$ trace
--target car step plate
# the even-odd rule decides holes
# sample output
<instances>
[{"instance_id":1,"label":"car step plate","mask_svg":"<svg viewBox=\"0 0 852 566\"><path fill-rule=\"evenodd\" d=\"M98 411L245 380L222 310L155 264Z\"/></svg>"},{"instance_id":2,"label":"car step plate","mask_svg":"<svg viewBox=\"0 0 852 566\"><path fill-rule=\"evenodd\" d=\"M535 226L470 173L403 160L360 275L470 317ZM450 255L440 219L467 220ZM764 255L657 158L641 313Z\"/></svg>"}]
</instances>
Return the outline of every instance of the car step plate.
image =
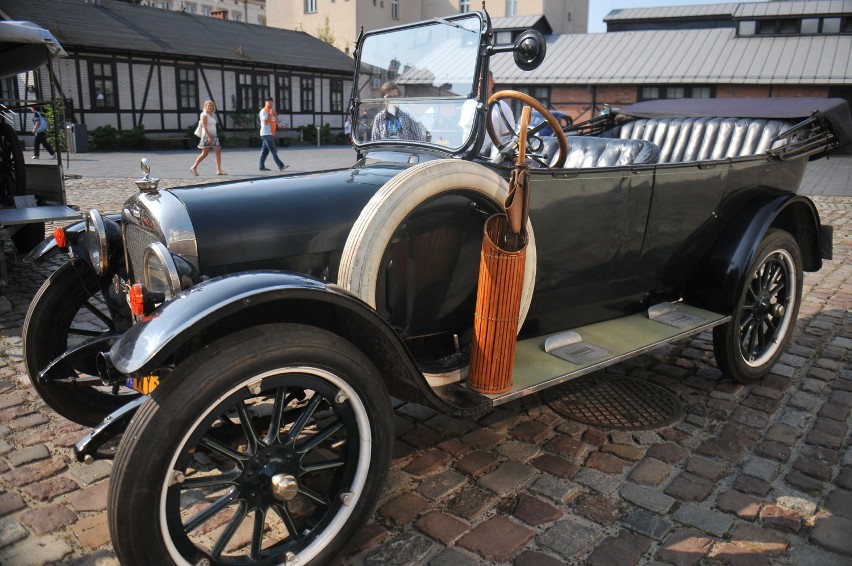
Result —
<instances>
[{"instance_id":1,"label":"car step plate","mask_svg":"<svg viewBox=\"0 0 852 566\"><path fill-rule=\"evenodd\" d=\"M572 363L579 365L585 365L608 357L611 353L609 350L598 345L584 341L578 333L573 331L569 331L548 337L544 347L546 352Z\"/></svg>"},{"instance_id":2,"label":"car step plate","mask_svg":"<svg viewBox=\"0 0 852 566\"><path fill-rule=\"evenodd\" d=\"M685 329L704 322L704 318L695 314L687 313L679 310L675 304L669 303L662 303L648 308L648 316L650 320L676 328Z\"/></svg>"}]
</instances>

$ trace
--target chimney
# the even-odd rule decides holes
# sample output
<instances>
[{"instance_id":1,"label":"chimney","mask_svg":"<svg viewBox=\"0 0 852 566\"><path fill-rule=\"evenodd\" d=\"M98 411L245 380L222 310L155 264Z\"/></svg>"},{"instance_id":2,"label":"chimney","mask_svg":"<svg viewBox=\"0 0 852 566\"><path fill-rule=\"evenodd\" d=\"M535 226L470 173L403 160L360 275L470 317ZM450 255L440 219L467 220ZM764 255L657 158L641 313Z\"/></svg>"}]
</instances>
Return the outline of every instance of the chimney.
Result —
<instances>
[{"instance_id":1,"label":"chimney","mask_svg":"<svg viewBox=\"0 0 852 566\"><path fill-rule=\"evenodd\" d=\"M226 20L227 18L228 10L223 9L219 9L217 10L213 10L210 12L210 16L216 18Z\"/></svg>"}]
</instances>

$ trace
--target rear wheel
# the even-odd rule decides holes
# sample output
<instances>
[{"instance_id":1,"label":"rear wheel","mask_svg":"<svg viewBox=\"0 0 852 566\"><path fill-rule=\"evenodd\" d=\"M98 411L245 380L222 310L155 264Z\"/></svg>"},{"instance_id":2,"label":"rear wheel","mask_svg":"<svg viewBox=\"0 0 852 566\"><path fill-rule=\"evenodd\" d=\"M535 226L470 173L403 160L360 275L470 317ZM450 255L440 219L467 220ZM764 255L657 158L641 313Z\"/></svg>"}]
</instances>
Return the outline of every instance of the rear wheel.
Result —
<instances>
[{"instance_id":1,"label":"rear wheel","mask_svg":"<svg viewBox=\"0 0 852 566\"><path fill-rule=\"evenodd\" d=\"M771 368L783 352L793 331L801 300L803 276L802 259L798 244L788 232L773 229L768 232L758 248L737 307L730 322L714 329L714 350L719 370L740 383L749 384L758 382Z\"/></svg>"},{"instance_id":2,"label":"rear wheel","mask_svg":"<svg viewBox=\"0 0 852 566\"><path fill-rule=\"evenodd\" d=\"M375 366L354 346L337 335L309 326L282 324L251 328L228 336L200 350L177 367L142 406L123 437L113 469L109 499L109 526L115 550L122 564L327 564L367 519L377 497L390 460L393 421L387 391Z\"/></svg>"}]
</instances>

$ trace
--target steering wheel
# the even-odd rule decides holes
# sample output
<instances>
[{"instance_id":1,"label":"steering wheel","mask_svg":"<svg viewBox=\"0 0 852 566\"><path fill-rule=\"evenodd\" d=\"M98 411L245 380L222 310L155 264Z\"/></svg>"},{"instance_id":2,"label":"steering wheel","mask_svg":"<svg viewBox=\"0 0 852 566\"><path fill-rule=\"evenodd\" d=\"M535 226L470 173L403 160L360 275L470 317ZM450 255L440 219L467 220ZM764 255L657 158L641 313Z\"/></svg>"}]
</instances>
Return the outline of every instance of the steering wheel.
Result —
<instances>
[{"instance_id":1,"label":"steering wheel","mask_svg":"<svg viewBox=\"0 0 852 566\"><path fill-rule=\"evenodd\" d=\"M486 113L486 124L487 132L496 148L502 151L508 145L500 141L492 122L492 114L491 109L496 102L503 99L514 99L530 106L541 114L546 119L536 127L529 129L529 134L535 134L543 127L545 123L549 124L553 130L559 146L559 151L557 159L553 166L558 168L564 166L568 153L568 144L567 139L557 119L539 102L534 98L522 92L511 90L503 90L493 94L488 100L489 109ZM514 123L511 128L514 130Z\"/></svg>"}]
</instances>

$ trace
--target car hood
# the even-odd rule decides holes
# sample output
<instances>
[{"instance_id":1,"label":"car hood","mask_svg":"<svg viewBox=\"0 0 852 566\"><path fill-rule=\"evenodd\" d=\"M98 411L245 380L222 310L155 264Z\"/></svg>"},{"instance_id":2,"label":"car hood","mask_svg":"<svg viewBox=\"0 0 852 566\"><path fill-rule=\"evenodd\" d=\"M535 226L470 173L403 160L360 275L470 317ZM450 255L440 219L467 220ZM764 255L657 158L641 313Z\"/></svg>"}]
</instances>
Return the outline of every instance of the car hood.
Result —
<instances>
[{"instance_id":1,"label":"car hood","mask_svg":"<svg viewBox=\"0 0 852 566\"><path fill-rule=\"evenodd\" d=\"M190 187L169 190L185 206L195 232L198 249L199 266L203 274L213 276L253 267L287 268L287 262L275 262L281 258L342 250L351 227L368 201L383 184L406 168L403 164L356 166L351 169L292 175L238 182Z\"/></svg>"}]
</instances>

